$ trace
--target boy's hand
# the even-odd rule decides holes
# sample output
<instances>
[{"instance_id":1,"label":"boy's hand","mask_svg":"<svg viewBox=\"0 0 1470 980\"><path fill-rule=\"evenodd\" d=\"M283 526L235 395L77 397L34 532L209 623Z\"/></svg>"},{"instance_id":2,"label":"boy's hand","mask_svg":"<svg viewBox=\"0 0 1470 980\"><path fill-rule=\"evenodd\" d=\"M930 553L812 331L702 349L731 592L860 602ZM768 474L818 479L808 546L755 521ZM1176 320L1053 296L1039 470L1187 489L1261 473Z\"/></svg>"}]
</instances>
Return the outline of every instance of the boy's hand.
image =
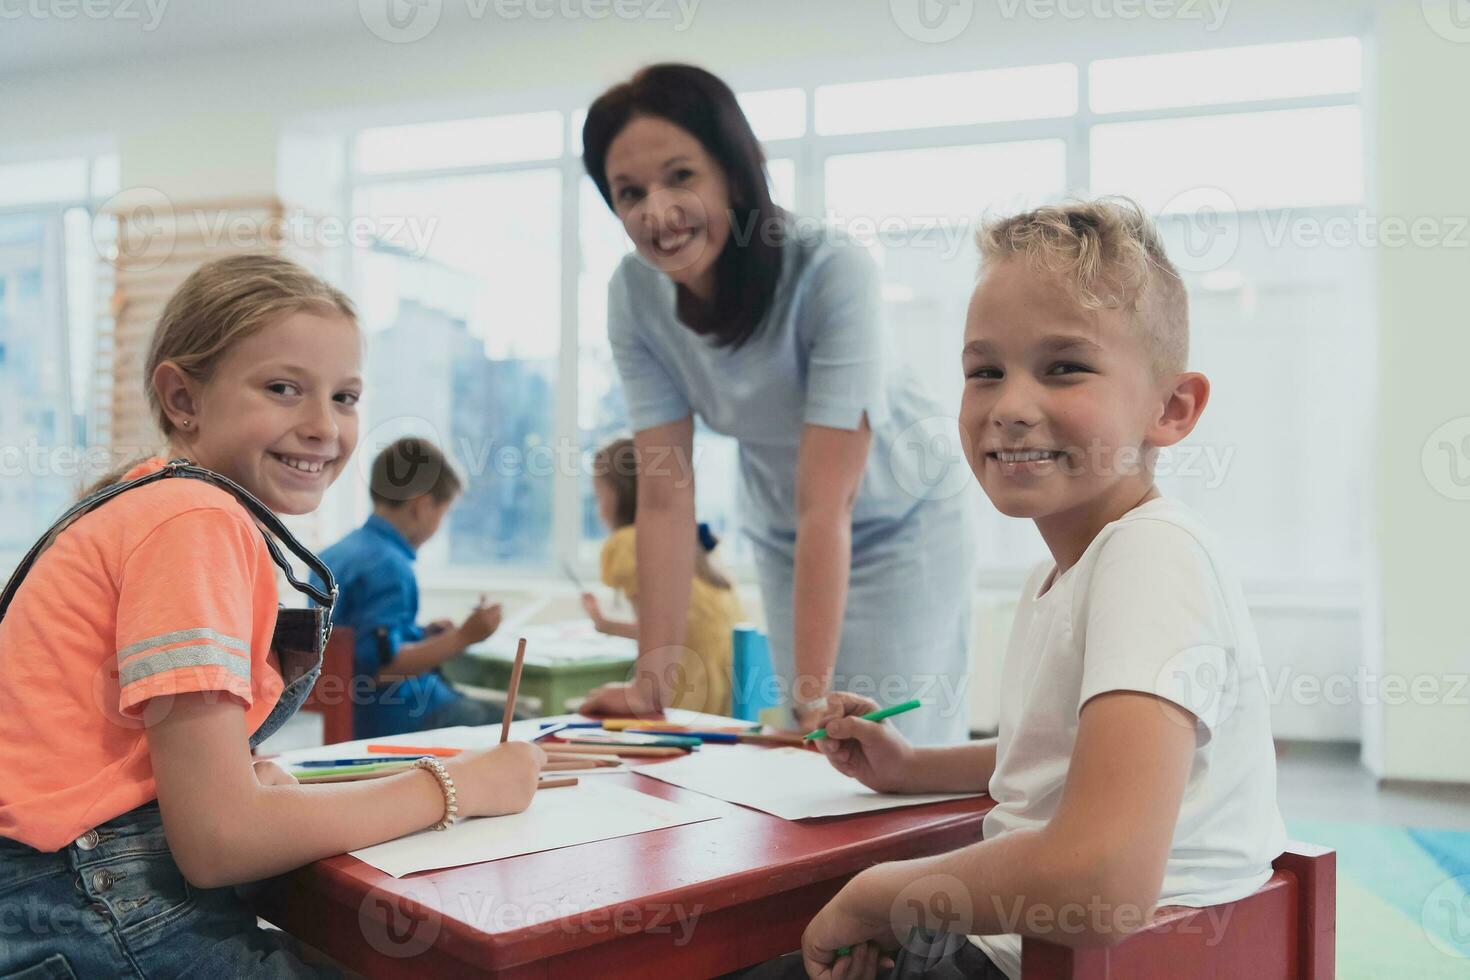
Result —
<instances>
[{"instance_id":1,"label":"boy's hand","mask_svg":"<svg viewBox=\"0 0 1470 980\"><path fill-rule=\"evenodd\" d=\"M835 692L827 695L827 708L816 727L825 727L828 737L813 742L837 770L880 792L913 792L910 782L914 769L914 748L895 728L882 722L869 721L857 716L880 709L878 704L870 699L846 692Z\"/></svg>"},{"instance_id":2,"label":"boy's hand","mask_svg":"<svg viewBox=\"0 0 1470 980\"><path fill-rule=\"evenodd\" d=\"M486 597L482 595L479 603L458 628L459 641L464 645L468 646L481 641L492 635L499 626L502 619L502 608L500 604L486 604Z\"/></svg>"},{"instance_id":3,"label":"boy's hand","mask_svg":"<svg viewBox=\"0 0 1470 980\"><path fill-rule=\"evenodd\" d=\"M589 591L581 594L581 606L599 632L602 632L606 619L601 610L600 605L595 595Z\"/></svg>"},{"instance_id":4,"label":"boy's hand","mask_svg":"<svg viewBox=\"0 0 1470 980\"><path fill-rule=\"evenodd\" d=\"M884 951L898 948L888 917L875 918L862 910L888 907L891 901L873 893L876 887L872 877L858 874L809 923L802 936L801 953L808 976L814 980L866 980L877 976L878 971L892 966L892 961ZM847 948L849 955L839 955L838 950Z\"/></svg>"},{"instance_id":5,"label":"boy's hand","mask_svg":"<svg viewBox=\"0 0 1470 980\"><path fill-rule=\"evenodd\" d=\"M529 742L512 741L487 749L466 751L443 762L455 782L460 816L493 816L522 812L528 807L536 791L540 772L546 761L546 755L539 745Z\"/></svg>"},{"instance_id":6,"label":"boy's hand","mask_svg":"<svg viewBox=\"0 0 1470 980\"><path fill-rule=\"evenodd\" d=\"M260 785L264 786L285 785L295 785L299 781L274 760L263 760L253 763L254 773Z\"/></svg>"}]
</instances>

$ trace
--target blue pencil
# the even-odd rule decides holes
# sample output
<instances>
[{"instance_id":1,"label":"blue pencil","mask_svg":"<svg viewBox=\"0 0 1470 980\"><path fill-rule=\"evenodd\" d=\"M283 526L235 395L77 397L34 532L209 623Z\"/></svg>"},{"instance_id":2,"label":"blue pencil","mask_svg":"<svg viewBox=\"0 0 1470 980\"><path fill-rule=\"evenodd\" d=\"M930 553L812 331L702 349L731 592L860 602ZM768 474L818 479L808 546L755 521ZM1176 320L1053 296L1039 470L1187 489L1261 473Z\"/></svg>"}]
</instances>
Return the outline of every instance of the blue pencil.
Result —
<instances>
[{"instance_id":1,"label":"blue pencil","mask_svg":"<svg viewBox=\"0 0 1470 980\"><path fill-rule=\"evenodd\" d=\"M368 758L353 758L326 760L310 760L291 763L291 767L304 768L320 768L339 767L380 763L394 761L412 761L411 758L403 756L381 756Z\"/></svg>"}]
</instances>

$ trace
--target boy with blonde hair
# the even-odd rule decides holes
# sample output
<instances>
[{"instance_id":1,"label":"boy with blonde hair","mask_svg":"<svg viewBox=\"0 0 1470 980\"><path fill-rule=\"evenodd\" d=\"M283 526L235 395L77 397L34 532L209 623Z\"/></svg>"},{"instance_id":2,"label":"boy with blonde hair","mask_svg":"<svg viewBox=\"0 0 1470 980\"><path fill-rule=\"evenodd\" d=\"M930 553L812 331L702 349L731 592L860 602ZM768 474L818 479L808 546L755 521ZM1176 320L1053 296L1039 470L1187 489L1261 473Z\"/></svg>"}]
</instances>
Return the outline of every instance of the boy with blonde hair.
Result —
<instances>
[{"instance_id":1,"label":"boy with blonde hair","mask_svg":"<svg viewBox=\"0 0 1470 980\"><path fill-rule=\"evenodd\" d=\"M850 693L830 696L823 749L835 767L882 792L988 791L996 803L984 820L984 841L939 856L875 866L858 875L811 921L802 940L803 965L811 977L874 975L900 940L896 976L1019 977L1022 935L1070 946L1112 945L1144 925L1158 905L1210 906L1247 897L1265 882L1286 838L1276 803L1274 755L1256 638L1239 583L1223 564L1219 546L1192 511L1161 496L1152 477L1155 454L1189 436L1207 403L1209 383L1189 370L1186 291L1149 218L1131 201L1105 199L1038 209L990 224L979 235L983 271L969 307L962 358L966 382L959 420L970 466L992 502L1005 515L1033 519L1053 558L1025 584L1003 668L999 738L948 747L914 748L889 726L854 717L877 706Z\"/></svg>"}]
</instances>

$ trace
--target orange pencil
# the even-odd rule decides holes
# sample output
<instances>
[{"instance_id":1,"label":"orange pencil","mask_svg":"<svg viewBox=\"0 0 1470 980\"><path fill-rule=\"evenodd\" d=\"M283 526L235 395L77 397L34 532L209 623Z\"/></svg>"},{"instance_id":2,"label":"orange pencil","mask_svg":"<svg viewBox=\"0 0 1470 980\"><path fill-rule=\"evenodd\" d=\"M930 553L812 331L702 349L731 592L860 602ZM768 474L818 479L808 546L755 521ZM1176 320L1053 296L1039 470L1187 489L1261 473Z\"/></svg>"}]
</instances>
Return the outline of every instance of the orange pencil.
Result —
<instances>
[{"instance_id":1,"label":"orange pencil","mask_svg":"<svg viewBox=\"0 0 1470 980\"><path fill-rule=\"evenodd\" d=\"M507 691L507 696L500 740L501 745L507 742L513 717L516 698L526 650L526 639L521 637L517 646L517 650Z\"/></svg>"},{"instance_id":2,"label":"orange pencil","mask_svg":"<svg viewBox=\"0 0 1470 980\"><path fill-rule=\"evenodd\" d=\"M368 745L366 751L371 754L385 754L440 757L452 757L462 752L460 748L408 746L385 744Z\"/></svg>"}]
</instances>

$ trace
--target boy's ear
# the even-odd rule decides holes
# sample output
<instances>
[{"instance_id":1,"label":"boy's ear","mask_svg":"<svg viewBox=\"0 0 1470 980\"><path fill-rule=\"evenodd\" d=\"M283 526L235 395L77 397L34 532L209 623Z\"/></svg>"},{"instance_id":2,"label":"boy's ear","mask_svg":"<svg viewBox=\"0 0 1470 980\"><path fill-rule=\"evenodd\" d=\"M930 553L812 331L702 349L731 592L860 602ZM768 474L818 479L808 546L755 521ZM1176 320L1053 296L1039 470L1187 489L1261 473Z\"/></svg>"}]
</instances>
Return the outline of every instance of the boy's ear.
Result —
<instances>
[{"instance_id":1,"label":"boy's ear","mask_svg":"<svg viewBox=\"0 0 1470 980\"><path fill-rule=\"evenodd\" d=\"M1210 387L1209 381L1203 374L1196 372L1185 372L1176 376L1172 387L1166 392L1161 413L1151 428L1147 441L1154 447L1172 446L1188 436L1199 420L1209 399Z\"/></svg>"},{"instance_id":2,"label":"boy's ear","mask_svg":"<svg viewBox=\"0 0 1470 980\"><path fill-rule=\"evenodd\" d=\"M154 389L158 394L160 403L175 429L184 432L197 431L198 401L193 380L175 363L166 359L155 368L152 379ZM192 425L186 427L182 423L186 418Z\"/></svg>"}]
</instances>

